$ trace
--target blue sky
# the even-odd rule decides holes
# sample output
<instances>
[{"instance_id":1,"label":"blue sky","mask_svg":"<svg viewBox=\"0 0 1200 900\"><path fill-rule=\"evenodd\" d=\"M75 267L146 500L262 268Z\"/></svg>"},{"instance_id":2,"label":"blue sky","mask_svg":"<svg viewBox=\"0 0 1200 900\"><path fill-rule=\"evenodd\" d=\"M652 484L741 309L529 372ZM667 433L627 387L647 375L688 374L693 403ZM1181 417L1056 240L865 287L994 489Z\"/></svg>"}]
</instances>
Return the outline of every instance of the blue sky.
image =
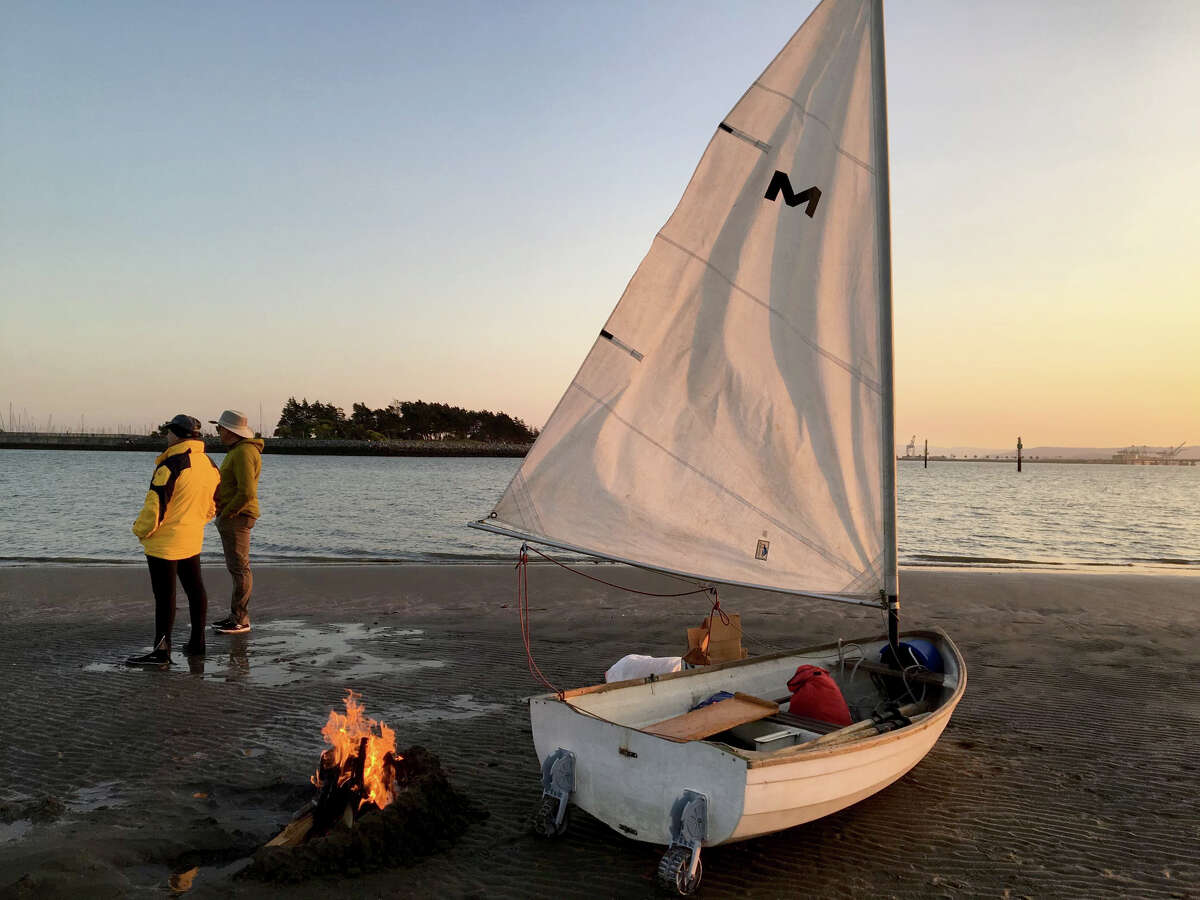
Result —
<instances>
[{"instance_id":1,"label":"blue sky","mask_svg":"<svg viewBox=\"0 0 1200 900\"><path fill-rule=\"evenodd\" d=\"M716 125L814 6L813 2L380 3L6 3L0 61L0 413L59 427L146 427L182 410L209 419L228 406L263 415L268 431L287 396L381 406L398 397L506 410L541 425L684 187ZM1196 300L1200 121L1200 3L1170 2L891 2L887 8L899 439L928 434L931 442L1007 446L1018 432L1031 444L1200 443Z\"/></svg>"}]
</instances>

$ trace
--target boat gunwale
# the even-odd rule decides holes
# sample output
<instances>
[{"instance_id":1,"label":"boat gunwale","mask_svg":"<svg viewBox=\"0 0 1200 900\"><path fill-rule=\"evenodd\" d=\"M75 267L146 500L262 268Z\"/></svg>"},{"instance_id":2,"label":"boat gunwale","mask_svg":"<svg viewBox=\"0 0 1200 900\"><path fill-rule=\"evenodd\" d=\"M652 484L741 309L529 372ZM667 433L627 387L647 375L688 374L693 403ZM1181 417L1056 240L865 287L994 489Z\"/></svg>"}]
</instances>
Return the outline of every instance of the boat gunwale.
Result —
<instances>
[{"instance_id":1,"label":"boat gunwale","mask_svg":"<svg viewBox=\"0 0 1200 900\"><path fill-rule=\"evenodd\" d=\"M961 677L953 694L926 718L895 730L859 738L830 746L816 744L810 747L799 745L769 753L756 751L741 751L736 748L729 748L732 754L746 760L748 769L763 768L828 757L851 751L871 749L890 743L913 737L931 728L937 727L942 731L955 710L965 690L966 680L965 668L960 668ZM956 656L961 660L956 647L951 644Z\"/></svg>"},{"instance_id":2,"label":"boat gunwale","mask_svg":"<svg viewBox=\"0 0 1200 900\"><path fill-rule=\"evenodd\" d=\"M879 734L871 735L831 746L816 744L808 748L798 745L774 751L745 751L717 741L701 741L744 761L748 769L776 766L864 750L912 737L933 727L944 728L965 691L967 676L965 662L959 650L947 633L938 626L925 629L905 632L900 638L913 637L937 638L950 650L958 669L954 692L924 719L901 728ZM575 714L601 720L619 728L626 728L669 743L692 743L670 739L646 730L615 722L570 703L570 698L740 667L798 655L836 649L840 646L888 640L886 634L779 652L693 669L585 687L557 694L538 695L530 699L564 703Z\"/></svg>"}]
</instances>

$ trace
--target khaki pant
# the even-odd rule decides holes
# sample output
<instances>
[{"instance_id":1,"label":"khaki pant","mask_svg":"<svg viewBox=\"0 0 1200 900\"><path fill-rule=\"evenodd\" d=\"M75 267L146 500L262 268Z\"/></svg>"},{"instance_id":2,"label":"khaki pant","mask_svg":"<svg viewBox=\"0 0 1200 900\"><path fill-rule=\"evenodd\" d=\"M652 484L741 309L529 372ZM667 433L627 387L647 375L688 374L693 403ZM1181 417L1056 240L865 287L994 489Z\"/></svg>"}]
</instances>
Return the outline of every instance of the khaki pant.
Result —
<instances>
[{"instance_id":1,"label":"khaki pant","mask_svg":"<svg viewBox=\"0 0 1200 900\"><path fill-rule=\"evenodd\" d=\"M250 534L255 522L255 518L247 515L238 515L227 519L217 518L217 529L222 541L226 566L233 580L233 589L230 609L233 620L241 625L249 622L248 607L253 581L249 563Z\"/></svg>"}]
</instances>

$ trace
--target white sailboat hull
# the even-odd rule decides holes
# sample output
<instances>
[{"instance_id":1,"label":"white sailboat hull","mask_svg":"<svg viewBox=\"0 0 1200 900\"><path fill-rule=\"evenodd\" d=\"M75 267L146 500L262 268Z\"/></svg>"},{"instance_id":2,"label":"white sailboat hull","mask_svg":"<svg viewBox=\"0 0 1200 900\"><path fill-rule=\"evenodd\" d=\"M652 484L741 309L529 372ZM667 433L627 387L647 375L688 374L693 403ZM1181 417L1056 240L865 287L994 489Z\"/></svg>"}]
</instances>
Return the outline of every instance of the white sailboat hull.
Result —
<instances>
[{"instance_id":1,"label":"white sailboat hull","mask_svg":"<svg viewBox=\"0 0 1200 900\"><path fill-rule=\"evenodd\" d=\"M672 843L672 808L687 790L707 797L706 847L784 830L838 811L889 786L920 762L940 737L965 689L966 675L959 651L942 632L924 632L919 636L936 641L945 663L945 685L933 711L903 728L838 744L801 744L772 752L743 750L715 739L678 742L649 733L643 728L685 711L714 692L726 689L776 699L798 665L809 663L829 668L852 691L871 681L861 673L847 679L853 658L839 670L837 646L827 646L686 671L671 675L568 692L563 699L548 694L531 700L532 731L539 761L563 749L574 755L575 779L571 802L630 838L663 845ZM868 653L876 653L886 640L856 641Z\"/></svg>"}]
</instances>

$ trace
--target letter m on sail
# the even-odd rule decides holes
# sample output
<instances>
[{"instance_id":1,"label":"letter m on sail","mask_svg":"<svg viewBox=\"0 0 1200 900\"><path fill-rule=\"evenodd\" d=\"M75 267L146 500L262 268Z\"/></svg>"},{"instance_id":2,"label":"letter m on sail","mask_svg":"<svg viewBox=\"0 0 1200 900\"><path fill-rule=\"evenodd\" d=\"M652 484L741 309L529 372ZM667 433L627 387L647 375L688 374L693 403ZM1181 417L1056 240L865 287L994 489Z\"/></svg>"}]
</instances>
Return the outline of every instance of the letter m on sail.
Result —
<instances>
[{"instance_id":1,"label":"letter m on sail","mask_svg":"<svg viewBox=\"0 0 1200 900\"><path fill-rule=\"evenodd\" d=\"M820 190L815 185L799 193L794 193L787 174L781 171L776 170L763 197L774 202L781 192L787 206L794 207L806 202L805 214L811 218L814 216L821 194Z\"/></svg>"}]
</instances>

